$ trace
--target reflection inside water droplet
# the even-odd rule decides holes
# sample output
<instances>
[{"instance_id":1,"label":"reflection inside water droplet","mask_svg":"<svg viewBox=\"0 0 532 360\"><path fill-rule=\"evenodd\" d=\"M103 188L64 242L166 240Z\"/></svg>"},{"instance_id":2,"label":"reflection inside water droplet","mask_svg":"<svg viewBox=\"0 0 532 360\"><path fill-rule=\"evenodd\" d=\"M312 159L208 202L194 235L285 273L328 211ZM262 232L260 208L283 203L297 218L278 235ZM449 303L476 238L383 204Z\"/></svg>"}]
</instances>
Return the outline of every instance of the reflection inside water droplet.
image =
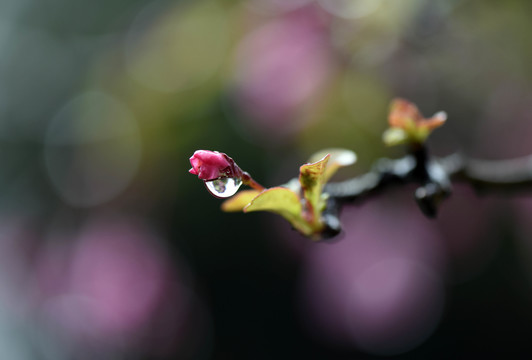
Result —
<instances>
[{"instance_id":1,"label":"reflection inside water droplet","mask_svg":"<svg viewBox=\"0 0 532 360\"><path fill-rule=\"evenodd\" d=\"M223 178L209 181L204 181L207 188L214 196L222 198L226 198L231 196L235 194L238 190L242 183L239 178Z\"/></svg>"}]
</instances>

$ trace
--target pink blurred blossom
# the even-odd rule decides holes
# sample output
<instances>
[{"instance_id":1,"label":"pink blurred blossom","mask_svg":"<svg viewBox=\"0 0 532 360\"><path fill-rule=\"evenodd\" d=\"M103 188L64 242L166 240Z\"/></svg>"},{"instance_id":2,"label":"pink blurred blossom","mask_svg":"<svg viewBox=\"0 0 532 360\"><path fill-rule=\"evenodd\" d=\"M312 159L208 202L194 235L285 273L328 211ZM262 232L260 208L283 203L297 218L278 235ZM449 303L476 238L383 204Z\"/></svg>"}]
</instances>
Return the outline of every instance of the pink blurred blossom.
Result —
<instances>
[{"instance_id":1,"label":"pink blurred blossom","mask_svg":"<svg viewBox=\"0 0 532 360\"><path fill-rule=\"evenodd\" d=\"M444 301L443 276L445 253L438 233L433 224L423 217L410 198L402 198L400 203L388 198L376 198L358 208L345 208L342 218L346 237L333 244L318 244L309 250L304 278L302 295L306 310L304 315L316 336L338 342L351 344L370 353L393 355L415 348L430 335L439 321Z\"/></svg>"},{"instance_id":2,"label":"pink blurred blossom","mask_svg":"<svg viewBox=\"0 0 532 360\"><path fill-rule=\"evenodd\" d=\"M172 279L170 264L167 258L158 246L159 242L156 236L145 226L126 220L111 217L108 221L102 218L94 220L84 227L75 243L68 245L51 245L49 249L42 253L38 266L37 279L41 294L44 314L46 319L60 327L75 339L95 341L106 344L131 343L139 336L143 337L158 316L165 316L163 307L168 310L168 303L164 301L170 293L173 300L172 313L176 313L175 309L181 309L178 316L184 316L184 309L188 304L188 293L181 283L186 279ZM162 334L167 329L158 329ZM172 321L183 321L177 318Z\"/></svg>"},{"instance_id":3,"label":"pink blurred blossom","mask_svg":"<svg viewBox=\"0 0 532 360\"><path fill-rule=\"evenodd\" d=\"M27 288L31 278L31 272L34 260L39 250L39 245L41 241L39 234L36 231L37 223L31 219L20 215L14 215L0 218L0 303L7 308L10 313L24 316L28 311L31 306L31 291Z\"/></svg>"},{"instance_id":4,"label":"pink blurred blossom","mask_svg":"<svg viewBox=\"0 0 532 360\"><path fill-rule=\"evenodd\" d=\"M111 333L125 331L136 328L144 323L155 309L163 291L166 270L163 258L152 249L136 229L120 224L113 224L105 228L96 228L88 229L81 237L73 259L70 280L70 291L89 298L91 302L92 318L95 328L106 333Z\"/></svg>"},{"instance_id":5,"label":"pink blurred blossom","mask_svg":"<svg viewBox=\"0 0 532 360\"><path fill-rule=\"evenodd\" d=\"M311 6L281 16L265 24L253 32L240 46L236 66L236 85L237 101L243 111L253 119L256 128L274 134L286 134L301 126L299 118L303 109L324 87L334 65L330 46L327 36L327 27L324 13Z\"/></svg>"}]
</instances>

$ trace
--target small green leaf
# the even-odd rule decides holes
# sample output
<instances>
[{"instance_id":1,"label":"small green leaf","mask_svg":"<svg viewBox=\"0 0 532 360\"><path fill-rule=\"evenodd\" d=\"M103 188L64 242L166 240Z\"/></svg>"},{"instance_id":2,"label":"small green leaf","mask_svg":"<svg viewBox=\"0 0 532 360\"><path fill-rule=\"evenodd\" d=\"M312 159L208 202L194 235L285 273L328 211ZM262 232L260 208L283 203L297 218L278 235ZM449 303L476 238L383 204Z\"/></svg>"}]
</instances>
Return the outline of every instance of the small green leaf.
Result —
<instances>
[{"instance_id":1,"label":"small green leaf","mask_svg":"<svg viewBox=\"0 0 532 360\"><path fill-rule=\"evenodd\" d=\"M357 159L356 154L352 151L347 149L335 148L331 148L329 149L322 150L312 155L308 161L312 163L318 161L324 157L328 154L330 155L323 177L323 181L324 183L328 182L331 177L337 172L339 168L351 165L355 163Z\"/></svg>"},{"instance_id":2,"label":"small green leaf","mask_svg":"<svg viewBox=\"0 0 532 360\"><path fill-rule=\"evenodd\" d=\"M308 211L311 216L309 220L311 223L316 224L320 222L321 212L323 209L325 204L325 200L322 196L322 189L325 183L324 179L326 169L330 156L328 153L327 155L320 160L316 162L303 165L300 168L300 173L299 180L303 191L303 195L307 202Z\"/></svg>"},{"instance_id":3,"label":"small green leaf","mask_svg":"<svg viewBox=\"0 0 532 360\"><path fill-rule=\"evenodd\" d=\"M430 134L431 133L431 129L427 128L429 127L420 126L411 135L414 140L419 143L424 143Z\"/></svg>"},{"instance_id":4,"label":"small green leaf","mask_svg":"<svg viewBox=\"0 0 532 360\"><path fill-rule=\"evenodd\" d=\"M243 190L238 193L231 198L223 202L221 206L222 210L226 212L235 212L242 211L246 205L247 205L257 196L262 192L255 190Z\"/></svg>"},{"instance_id":5,"label":"small green leaf","mask_svg":"<svg viewBox=\"0 0 532 360\"><path fill-rule=\"evenodd\" d=\"M393 146L403 144L409 142L410 138L409 134L403 129L401 128L395 127L391 127L387 129L386 129L384 133L382 138L384 143L388 146Z\"/></svg>"},{"instance_id":6,"label":"small green leaf","mask_svg":"<svg viewBox=\"0 0 532 360\"><path fill-rule=\"evenodd\" d=\"M304 219L302 206L299 198L296 193L288 189L280 187L275 187L262 192L251 201L251 203L244 208L244 212L263 211L268 211L276 213L280 215L290 222L292 226L305 235L310 235L314 232L312 227Z\"/></svg>"},{"instance_id":7,"label":"small green leaf","mask_svg":"<svg viewBox=\"0 0 532 360\"><path fill-rule=\"evenodd\" d=\"M295 193L288 189L280 187L274 187L264 191L257 196L244 208L244 212L261 211L269 211L277 213L287 218L299 217L302 209L300 201L298 197Z\"/></svg>"}]
</instances>

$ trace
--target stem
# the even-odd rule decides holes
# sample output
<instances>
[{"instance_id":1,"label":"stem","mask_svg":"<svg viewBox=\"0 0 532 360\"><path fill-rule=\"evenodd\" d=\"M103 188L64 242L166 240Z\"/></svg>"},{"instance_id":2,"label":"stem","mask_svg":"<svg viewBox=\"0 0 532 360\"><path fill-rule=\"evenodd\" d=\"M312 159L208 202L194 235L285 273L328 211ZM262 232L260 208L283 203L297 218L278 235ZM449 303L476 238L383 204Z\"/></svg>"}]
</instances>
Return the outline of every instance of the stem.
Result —
<instances>
[{"instance_id":1,"label":"stem","mask_svg":"<svg viewBox=\"0 0 532 360\"><path fill-rule=\"evenodd\" d=\"M365 195L372 194L392 185L411 183L416 183L420 185L415 191L414 196L422 212L427 216L432 218L436 216L438 206L442 200L449 196L451 192L451 185L448 173L439 161L430 159L426 148L422 145L415 143L410 150L411 154L401 159L396 160L382 159L377 162L371 172L345 182L327 185L326 192L332 197L344 202L353 201Z\"/></svg>"},{"instance_id":2,"label":"stem","mask_svg":"<svg viewBox=\"0 0 532 360\"><path fill-rule=\"evenodd\" d=\"M458 153L441 158L427 159L426 154L415 152L400 159L380 159L370 172L342 182L326 184L325 190L330 196L340 200L349 202L382 190L390 186L407 183L414 183L425 184L435 183L445 188L450 188L449 179L469 183L478 190L503 191L517 191L527 189L532 189L532 155L519 158L504 160L484 160L468 158Z\"/></svg>"},{"instance_id":3,"label":"stem","mask_svg":"<svg viewBox=\"0 0 532 360\"><path fill-rule=\"evenodd\" d=\"M324 192L328 193L330 197L332 197L343 202L349 202L354 201L362 197L379 192L384 189L392 185L407 183L410 175L414 170L416 166L416 162L413 156L406 156L402 159L394 160L384 158L378 160L370 172L342 182L328 183L325 187Z\"/></svg>"},{"instance_id":4,"label":"stem","mask_svg":"<svg viewBox=\"0 0 532 360\"><path fill-rule=\"evenodd\" d=\"M265 187L260 184L253 179L247 172L243 171L242 173L242 177L241 177L243 184L248 186L256 190L261 191L265 190Z\"/></svg>"},{"instance_id":5,"label":"stem","mask_svg":"<svg viewBox=\"0 0 532 360\"><path fill-rule=\"evenodd\" d=\"M464 157L459 154L455 154L446 158L442 159L442 165L452 177L458 181L464 181L470 183L479 190L484 190L514 192L532 188L532 155L506 160L487 160L473 159Z\"/></svg>"}]
</instances>

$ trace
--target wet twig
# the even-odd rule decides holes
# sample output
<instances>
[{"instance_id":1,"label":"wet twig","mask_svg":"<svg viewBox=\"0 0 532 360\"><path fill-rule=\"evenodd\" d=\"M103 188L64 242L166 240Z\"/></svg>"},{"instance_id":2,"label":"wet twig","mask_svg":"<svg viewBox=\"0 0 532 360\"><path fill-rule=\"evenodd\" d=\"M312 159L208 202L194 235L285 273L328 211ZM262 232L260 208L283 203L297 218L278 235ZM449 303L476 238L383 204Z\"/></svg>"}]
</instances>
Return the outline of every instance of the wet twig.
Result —
<instances>
[{"instance_id":1,"label":"wet twig","mask_svg":"<svg viewBox=\"0 0 532 360\"><path fill-rule=\"evenodd\" d=\"M532 155L520 158L505 160L482 160L469 158L458 153L441 158L429 157L424 146L412 150L411 154L399 159L379 159L370 172L345 181L327 184L325 191L329 196L328 210L323 215L338 214L344 204L361 200L391 187L412 183L420 186L415 190L414 197L423 213L429 217L436 217L438 205L452 193L452 182L461 182L468 183L480 192L515 192L527 189L532 189ZM334 219L329 219L328 223L336 223Z\"/></svg>"}]
</instances>

